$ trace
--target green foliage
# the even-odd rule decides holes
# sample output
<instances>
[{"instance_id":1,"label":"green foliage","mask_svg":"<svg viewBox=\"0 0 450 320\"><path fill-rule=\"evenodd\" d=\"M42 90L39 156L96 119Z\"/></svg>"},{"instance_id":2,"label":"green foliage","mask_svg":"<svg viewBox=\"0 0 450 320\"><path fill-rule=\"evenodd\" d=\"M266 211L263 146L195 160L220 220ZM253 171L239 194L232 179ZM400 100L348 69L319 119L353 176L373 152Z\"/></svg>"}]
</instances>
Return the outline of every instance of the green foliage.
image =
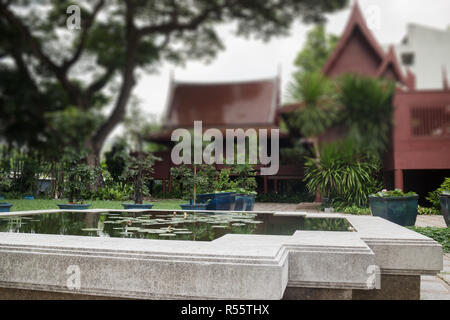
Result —
<instances>
[{"instance_id":1,"label":"green foliage","mask_svg":"<svg viewBox=\"0 0 450 320\"><path fill-rule=\"evenodd\" d=\"M92 192L88 192L85 197L85 199L99 200L122 201L129 200L133 198L134 192L133 186L129 184L122 182L117 183L100 188L98 188Z\"/></svg>"},{"instance_id":2,"label":"green foliage","mask_svg":"<svg viewBox=\"0 0 450 320\"><path fill-rule=\"evenodd\" d=\"M0 195L2 195L5 193L9 192L12 184L12 182L8 174L5 172L0 171Z\"/></svg>"},{"instance_id":3,"label":"green foliage","mask_svg":"<svg viewBox=\"0 0 450 320\"><path fill-rule=\"evenodd\" d=\"M346 140L323 145L321 149L321 155L320 159L308 158L305 164L305 179L308 189L313 193L318 189L323 196L330 198L332 202L347 206L355 205L361 207L366 207L368 203L368 195L380 189L380 184L376 178L376 174L379 169L379 162L373 159L366 157L355 148L350 140Z\"/></svg>"},{"instance_id":4,"label":"green foliage","mask_svg":"<svg viewBox=\"0 0 450 320\"><path fill-rule=\"evenodd\" d=\"M186 200L194 200L196 195L200 193L211 193L213 187L211 184L212 179L215 174L215 169L209 165L204 164L200 165L196 165L195 172L193 167L185 165L180 166L171 168L171 174L173 178L182 184L182 198Z\"/></svg>"},{"instance_id":5,"label":"green foliage","mask_svg":"<svg viewBox=\"0 0 450 320\"><path fill-rule=\"evenodd\" d=\"M108 171L112 177L115 181L119 181L123 176L122 176L127 166L127 161L129 161L129 154L127 149L127 145L125 140L117 140L113 145L110 151L105 153L105 160Z\"/></svg>"},{"instance_id":6,"label":"green foliage","mask_svg":"<svg viewBox=\"0 0 450 320\"><path fill-rule=\"evenodd\" d=\"M66 172L67 180L65 184L65 192L69 199L70 203L74 202L79 202L84 199L81 198L85 195L90 185L94 181L95 177L95 173L91 170L89 166L83 163L78 163L76 162L72 165L67 167Z\"/></svg>"},{"instance_id":7,"label":"green foliage","mask_svg":"<svg viewBox=\"0 0 450 320\"><path fill-rule=\"evenodd\" d=\"M65 127L53 128L50 120L52 112L64 112L68 105L87 115L95 114L101 125L81 127L79 143L86 144L99 151L106 137L124 117L136 76L138 71L155 72L165 62L182 64L191 59L211 60L224 46L217 28L224 24L233 24L236 35L268 40L276 36L286 35L294 21L325 22L325 14L344 8L348 0L314 1L305 0L267 1L248 0L244 1L203 0L183 1L100 1L80 0L75 2L81 9L81 29L68 33L66 8L74 2L49 0L28 1L1 1L0 22L0 62L0 100L1 118L8 124L0 129L0 134L10 142L42 150L55 150L56 154L64 150L64 146L49 143L53 138L76 142L72 137L78 133L71 124L67 130L75 130L65 137ZM98 111L111 101L101 94L107 91L121 94L114 95L112 112L105 118Z\"/></svg>"},{"instance_id":8,"label":"green foliage","mask_svg":"<svg viewBox=\"0 0 450 320\"><path fill-rule=\"evenodd\" d=\"M450 253L450 228L446 228L426 227L417 227L413 226L415 227L406 227L409 229L422 234L440 243L442 246L444 253Z\"/></svg>"},{"instance_id":9,"label":"green foliage","mask_svg":"<svg viewBox=\"0 0 450 320\"><path fill-rule=\"evenodd\" d=\"M438 210L433 207L429 208L430 207L423 207L419 205L418 208L418 214L421 215L439 215L441 214L440 210Z\"/></svg>"},{"instance_id":10,"label":"green foliage","mask_svg":"<svg viewBox=\"0 0 450 320\"><path fill-rule=\"evenodd\" d=\"M408 192L406 193L399 189L388 191L390 190L383 190L373 194L373 196L380 197L404 197L414 196L418 195L414 192Z\"/></svg>"},{"instance_id":11,"label":"green foliage","mask_svg":"<svg viewBox=\"0 0 450 320\"><path fill-rule=\"evenodd\" d=\"M307 138L317 136L323 133L333 122L335 118L336 106L334 96L335 93L331 81L320 73L305 73L294 75L294 80L288 84L288 100L295 102L301 101L304 105L303 107L294 111L287 116L284 120L290 131Z\"/></svg>"},{"instance_id":12,"label":"green foliage","mask_svg":"<svg viewBox=\"0 0 450 320\"><path fill-rule=\"evenodd\" d=\"M338 82L339 91L338 100L341 107L337 121L339 125L347 130L347 137L352 140L354 144L363 151L376 157L380 157L388 145L389 141L389 133L391 128L393 116L393 99L395 87L395 83L357 75L348 74L341 77Z\"/></svg>"},{"instance_id":13,"label":"green foliage","mask_svg":"<svg viewBox=\"0 0 450 320\"><path fill-rule=\"evenodd\" d=\"M19 158L20 172L19 176L13 180L11 188L14 191L23 194L32 195L36 193L37 183L38 179L38 175L40 171L40 167L38 162L34 159L33 155L24 155Z\"/></svg>"},{"instance_id":14,"label":"green foliage","mask_svg":"<svg viewBox=\"0 0 450 320\"><path fill-rule=\"evenodd\" d=\"M214 192L229 190L234 189L237 187L235 182L230 178L231 173L231 169L227 168L223 168L225 169L221 169L217 175L217 179L213 179L212 184Z\"/></svg>"},{"instance_id":15,"label":"green foliage","mask_svg":"<svg viewBox=\"0 0 450 320\"><path fill-rule=\"evenodd\" d=\"M254 194L257 187L256 177L256 172L251 164L237 164L232 166L232 174L236 177L234 181L236 188L240 189L239 192L244 193L250 193Z\"/></svg>"},{"instance_id":16,"label":"green foliage","mask_svg":"<svg viewBox=\"0 0 450 320\"><path fill-rule=\"evenodd\" d=\"M439 211L441 210L440 205L440 196L443 192L448 191L450 191L450 177L446 177L440 187L433 191L429 193L426 199L431 203L433 208Z\"/></svg>"},{"instance_id":17,"label":"green foliage","mask_svg":"<svg viewBox=\"0 0 450 320\"><path fill-rule=\"evenodd\" d=\"M342 206L344 207L338 206L334 210L340 213L348 214L361 215L371 215L371 211L370 208L366 207L360 207L354 205L350 206Z\"/></svg>"},{"instance_id":18,"label":"green foliage","mask_svg":"<svg viewBox=\"0 0 450 320\"><path fill-rule=\"evenodd\" d=\"M325 26L324 24L319 24L308 32L306 42L302 49L297 56L295 62L294 61L295 66L299 68L299 72L320 72L336 45L339 39L339 37L335 35L326 33Z\"/></svg>"},{"instance_id":19,"label":"green foliage","mask_svg":"<svg viewBox=\"0 0 450 320\"><path fill-rule=\"evenodd\" d=\"M159 160L159 158L150 153L144 155L140 154L134 157L130 157L127 162L127 166L124 172L123 176L126 181L132 181L134 186L134 200L136 204L142 204L143 197L149 196L149 192L148 188L144 182L151 178L148 175L154 172L154 167L155 161Z\"/></svg>"}]
</instances>

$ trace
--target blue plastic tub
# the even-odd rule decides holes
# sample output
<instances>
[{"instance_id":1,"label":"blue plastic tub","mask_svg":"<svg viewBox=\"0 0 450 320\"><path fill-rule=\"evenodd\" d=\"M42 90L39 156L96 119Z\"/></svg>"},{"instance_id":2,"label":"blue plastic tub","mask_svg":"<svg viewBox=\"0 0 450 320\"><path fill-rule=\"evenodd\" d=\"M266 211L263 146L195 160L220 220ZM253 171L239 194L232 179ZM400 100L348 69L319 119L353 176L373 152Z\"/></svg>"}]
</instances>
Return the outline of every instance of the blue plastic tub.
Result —
<instances>
[{"instance_id":1,"label":"blue plastic tub","mask_svg":"<svg viewBox=\"0 0 450 320\"><path fill-rule=\"evenodd\" d=\"M35 199L34 196L30 195L26 195L28 196L24 196L23 199L26 200L34 200Z\"/></svg>"}]
</instances>

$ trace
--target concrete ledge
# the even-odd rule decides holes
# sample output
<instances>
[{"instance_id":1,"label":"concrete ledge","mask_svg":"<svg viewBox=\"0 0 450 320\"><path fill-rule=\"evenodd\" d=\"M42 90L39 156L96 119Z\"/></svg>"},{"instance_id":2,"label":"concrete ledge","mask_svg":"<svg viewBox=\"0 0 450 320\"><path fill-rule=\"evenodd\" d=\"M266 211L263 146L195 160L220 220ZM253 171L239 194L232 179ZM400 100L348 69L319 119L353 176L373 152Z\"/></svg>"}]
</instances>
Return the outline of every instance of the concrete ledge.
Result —
<instances>
[{"instance_id":1,"label":"concrete ledge","mask_svg":"<svg viewBox=\"0 0 450 320\"><path fill-rule=\"evenodd\" d=\"M23 297L41 293L45 297L58 293L63 298L76 294L81 298L95 296L101 298L179 299L348 299L351 291L353 299L418 299L417 281L422 274L434 274L443 268L442 248L436 241L377 217L348 216L336 214L308 214L306 218L346 218L357 232L298 231L289 236L228 234L211 242L109 238L34 234L0 233L0 288L0 298L12 296ZM68 287L68 280L71 276L67 269L71 266L79 267L80 287L74 291ZM373 265L381 270L381 289L376 289L372 271ZM297 216L305 213L285 212L275 214L279 216Z\"/></svg>"}]
</instances>

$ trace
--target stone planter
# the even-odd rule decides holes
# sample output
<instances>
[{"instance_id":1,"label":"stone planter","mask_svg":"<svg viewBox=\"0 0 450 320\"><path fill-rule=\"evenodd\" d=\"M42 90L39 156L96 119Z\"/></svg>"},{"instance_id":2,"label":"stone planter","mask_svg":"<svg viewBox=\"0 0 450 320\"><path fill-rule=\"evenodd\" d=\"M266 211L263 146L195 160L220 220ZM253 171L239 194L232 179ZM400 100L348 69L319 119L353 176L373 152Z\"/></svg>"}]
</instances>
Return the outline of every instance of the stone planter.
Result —
<instances>
[{"instance_id":1,"label":"stone planter","mask_svg":"<svg viewBox=\"0 0 450 320\"><path fill-rule=\"evenodd\" d=\"M399 197L381 197L369 196L370 207L373 216L380 217L392 222L398 224L402 226L414 226L416 221L418 209L418 197L416 194L415 196Z\"/></svg>"},{"instance_id":2,"label":"stone planter","mask_svg":"<svg viewBox=\"0 0 450 320\"><path fill-rule=\"evenodd\" d=\"M128 203L130 204L124 203L122 205L126 210L131 209L152 209L153 205L154 204L136 204Z\"/></svg>"},{"instance_id":3,"label":"stone planter","mask_svg":"<svg viewBox=\"0 0 450 320\"><path fill-rule=\"evenodd\" d=\"M445 221L448 228L449 226L450 228L450 194L441 194L440 199L441 210Z\"/></svg>"},{"instance_id":4,"label":"stone planter","mask_svg":"<svg viewBox=\"0 0 450 320\"><path fill-rule=\"evenodd\" d=\"M10 212L10 208L13 206L11 203L0 203L0 212Z\"/></svg>"},{"instance_id":5,"label":"stone planter","mask_svg":"<svg viewBox=\"0 0 450 320\"><path fill-rule=\"evenodd\" d=\"M84 210L88 209L91 205L92 204L57 204L58 207L63 210Z\"/></svg>"},{"instance_id":6,"label":"stone planter","mask_svg":"<svg viewBox=\"0 0 450 320\"><path fill-rule=\"evenodd\" d=\"M198 203L194 204L181 204L180 206L182 210L206 210L207 206L207 204L205 203Z\"/></svg>"}]
</instances>

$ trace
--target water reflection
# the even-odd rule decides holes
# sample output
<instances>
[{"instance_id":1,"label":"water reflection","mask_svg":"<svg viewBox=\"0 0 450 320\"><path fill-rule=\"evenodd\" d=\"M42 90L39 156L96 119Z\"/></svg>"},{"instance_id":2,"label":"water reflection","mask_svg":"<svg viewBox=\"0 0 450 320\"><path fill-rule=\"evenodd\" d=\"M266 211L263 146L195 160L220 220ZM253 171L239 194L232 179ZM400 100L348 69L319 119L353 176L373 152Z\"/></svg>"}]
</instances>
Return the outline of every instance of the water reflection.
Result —
<instances>
[{"instance_id":1,"label":"water reflection","mask_svg":"<svg viewBox=\"0 0 450 320\"><path fill-rule=\"evenodd\" d=\"M297 230L342 231L354 231L346 219L340 218L314 218L275 216L271 214L245 213L234 213L213 215L205 213L187 213L183 214L165 211L147 213L107 213L69 212L10 217L0 217L0 232L10 232L70 235L152 239L171 239L182 240L211 241L229 233L240 234L291 235Z\"/></svg>"}]
</instances>

